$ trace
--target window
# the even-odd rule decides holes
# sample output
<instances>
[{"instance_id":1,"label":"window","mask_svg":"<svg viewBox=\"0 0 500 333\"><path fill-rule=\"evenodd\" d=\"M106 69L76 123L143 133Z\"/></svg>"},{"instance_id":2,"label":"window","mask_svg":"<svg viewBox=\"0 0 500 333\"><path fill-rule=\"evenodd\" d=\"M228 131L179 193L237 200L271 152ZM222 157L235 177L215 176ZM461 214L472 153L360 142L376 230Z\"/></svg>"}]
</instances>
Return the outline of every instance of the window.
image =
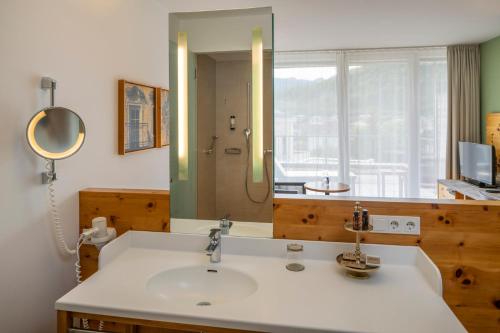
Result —
<instances>
[{"instance_id":1,"label":"window","mask_svg":"<svg viewBox=\"0 0 500 333\"><path fill-rule=\"evenodd\" d=\"M351 187L351 195L382 197L436 197L436 179L444 177L445 161L447 102L447 81L446 54L444 48L390 50L282 53L277 53L275 71L275 179L280 182L310 181L327 175L338 181L349 183Z\"/></svg>"},{"instance_id":2,"label":"window","mask_svg":"<svg viewBox=\"0 0 500 333\"><path fill-rule=\"evenodd\" d=\"M280 57L280 67L275 69L275 151L276 167L275 174L284 181L292 182L315 178L323 172L328 172L333 176L338 174L339 160L338 116L337 112L336 75L335 53L314 53L311 58L306 54L285 54Z\"/></svg>"}]
</instances>

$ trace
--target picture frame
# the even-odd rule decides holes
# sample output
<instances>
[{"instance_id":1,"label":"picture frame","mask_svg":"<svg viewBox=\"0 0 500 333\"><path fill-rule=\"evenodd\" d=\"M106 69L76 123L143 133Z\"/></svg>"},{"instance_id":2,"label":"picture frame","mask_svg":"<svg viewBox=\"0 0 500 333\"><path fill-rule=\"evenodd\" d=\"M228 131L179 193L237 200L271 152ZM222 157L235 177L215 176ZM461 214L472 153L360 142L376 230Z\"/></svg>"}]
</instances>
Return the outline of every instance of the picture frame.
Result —
<instances>
[{"instance_id":1,"label":"picture frame","mask_svg":"<svg viewBox=\"0 0 500 333\"><path fill-rule=\"evenodd\" d=\"M170 112L169 105L170 107L169 93L169 89L160 88L156 88L157 115L156 122L156 134L157 132L156 141L156 147L159 148L164 147L169 145L169 134L170 116Z\"/></svg>"},{"instance_id":2,"label":"picture frame","mask_svg":"<svg viewBox=\"0 0 500 333\"><path fill-rule=\"evenodd\" d=\"M118 151L120 155L124 155L128 153L155 148L158 134L156 125L158 116L157 88L149 85L123 80L118 80Z\"/></svg>"}]
</instances>

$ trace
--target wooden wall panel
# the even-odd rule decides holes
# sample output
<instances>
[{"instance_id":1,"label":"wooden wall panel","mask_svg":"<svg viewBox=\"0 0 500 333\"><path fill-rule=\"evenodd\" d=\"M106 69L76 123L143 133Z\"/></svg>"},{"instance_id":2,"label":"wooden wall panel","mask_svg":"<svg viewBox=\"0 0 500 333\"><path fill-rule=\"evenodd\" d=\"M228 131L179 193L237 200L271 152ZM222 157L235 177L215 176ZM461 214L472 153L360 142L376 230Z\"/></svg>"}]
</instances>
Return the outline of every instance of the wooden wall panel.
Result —
<instances>
[{"instance_id":1,"label":"wooden wall panel","mask_svg":"<svg viewBox=\"0 0 500 333\"><path fill-rule=\"evenodd\" d=\"M361 201L362 206L368 209L371 215L404 215L421 217L421 236L412 236L385 234L365 234L361 240L366 243L420 246L438 266L442 274L445 300L457 316L470 332L484 333L489 332L500 333L500 202L490 201L435 201L403 202L399 200L388 201ZM355 235L343 229L343 223L351 218L355 201L322 198L316 200L300 198L283 198L274 198L274 238L351 242L355 242Z\"/></svg>"},{"instance_id":2,"label":"wooden wall panel","mask_svg":"<svg viewBox=\"0 0 500 333\"><path fill-rule=\"evenodd\" d=\"M413 236L382 234L366 234L361 241L368 243L421 246L439 268L443 277L444 297L447 303L470 332L500 332L500 202L486 201L430 201L406 202L399 200L378 201L374 200L361 200L363 207L369 209L370 214L387 215L408 215L421 217L421 236ZM128 230L169 231L169 191L98 189L87 189L80 192L80 228L89 228L92 217L105 216L121 235ZM285 197L274 198L274 238L280 238L347 242L354 242L354 234L347 232L343 229L343 223L351 218L354 205L354 200L321 197L313 198L309 197ZM93 246L86 246L81 249L83 275L86 278L97 270L98 250ZM116 325L108 327L120 332L123 328Z\"/></svg>"},{"instance_id":3,"label":"wooden wall panel","mask_svg":"<svg viewBox=\"0 0 500 333\"><path fill-rule=\"evenodd\" d=\"M140 190L118 189L89 188L79 192L79 206L80 232L85 228L91 228L91 221L94 217L103 216L107 218L108 222L108 226L116 228L118 236L129 230L158 231L170 232L170 196L169 191L163 190ZM95 246L87 245L83 245L80 251L82 271L82 276L85 279L97 270L98 258L98 251Z\"/></svg>"},{"instance_id":4,"label":"wooden wall panel","mask_svg":"<svg viewBox=\"0 0 500 333\"><path fill-rule=\"evenodd\" d=\"M107 218L109 227L116 228L118 236L129 230L137 230L170 232L170 195L168 190L141 190L119 189L89 188L79 192L79 224L80 230L91 227L91 221L94 217L103 216ZM99 252L94 245L83 245L80 249L82 275L83 281L98 270L98 258ZM125 333L130 331L128 326L114 321L105 321L105 330L109 332ZM98 325L98 320L89 320L90 327L96 329Z\"/></svg>"},{"instance_id":5,"label":"wooden wall panel","mask_svg":"<svg viewBox=\"0 0 500 333\"><path fill-rule=\"evenodd\" d=\"M80 228L90 228L92 218L99 216L103 216L107 217L109 226L116 227L118 235L130 230L165 231L170 231L170 221L169 191L163 190L138 190L89 188L79 192L80 216Z\"/></svg>"}]
</instances>

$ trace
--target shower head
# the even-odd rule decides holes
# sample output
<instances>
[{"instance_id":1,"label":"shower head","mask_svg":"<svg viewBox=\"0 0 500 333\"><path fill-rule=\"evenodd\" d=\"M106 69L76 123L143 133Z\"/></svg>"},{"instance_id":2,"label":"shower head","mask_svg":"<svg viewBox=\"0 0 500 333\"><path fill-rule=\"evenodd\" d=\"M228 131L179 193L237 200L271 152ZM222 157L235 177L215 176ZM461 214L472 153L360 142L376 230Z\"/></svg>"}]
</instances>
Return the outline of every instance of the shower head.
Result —
<instances>
[{"instance_id":1,"label":"shower head","mask_svg":"<svg viewBox=\"0 0 500 333\"><path fill-rule=\"evenodd\" d=\"M251 134L251 130L248 128L247 128L243 130L243 132L247 141L248 141Z\"/></svg>"}]
</instances>

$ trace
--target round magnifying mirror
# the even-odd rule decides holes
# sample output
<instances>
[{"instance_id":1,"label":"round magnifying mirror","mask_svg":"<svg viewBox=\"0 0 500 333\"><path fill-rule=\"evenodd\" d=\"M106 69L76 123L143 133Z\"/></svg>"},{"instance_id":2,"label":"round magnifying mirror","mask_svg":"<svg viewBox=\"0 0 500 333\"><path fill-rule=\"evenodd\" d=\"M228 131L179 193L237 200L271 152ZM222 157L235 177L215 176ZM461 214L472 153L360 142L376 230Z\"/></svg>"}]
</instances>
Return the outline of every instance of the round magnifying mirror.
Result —
<instances>
[{"instance_id":1,"label":"round magnifying mirror","mask_svg":"<svg viewBox=\"0 0 500 333\"><path fill-rule=\"evenodd\" d=\"M36 154L46 159L55 160L63 159L71 156L77 152L84 143L85 135L85 127L81 118L74 112L66 108L60 107L48 107L35 114L29 122L27 128L27 139L30 146Z\"/></svg>"}]
</instances>

